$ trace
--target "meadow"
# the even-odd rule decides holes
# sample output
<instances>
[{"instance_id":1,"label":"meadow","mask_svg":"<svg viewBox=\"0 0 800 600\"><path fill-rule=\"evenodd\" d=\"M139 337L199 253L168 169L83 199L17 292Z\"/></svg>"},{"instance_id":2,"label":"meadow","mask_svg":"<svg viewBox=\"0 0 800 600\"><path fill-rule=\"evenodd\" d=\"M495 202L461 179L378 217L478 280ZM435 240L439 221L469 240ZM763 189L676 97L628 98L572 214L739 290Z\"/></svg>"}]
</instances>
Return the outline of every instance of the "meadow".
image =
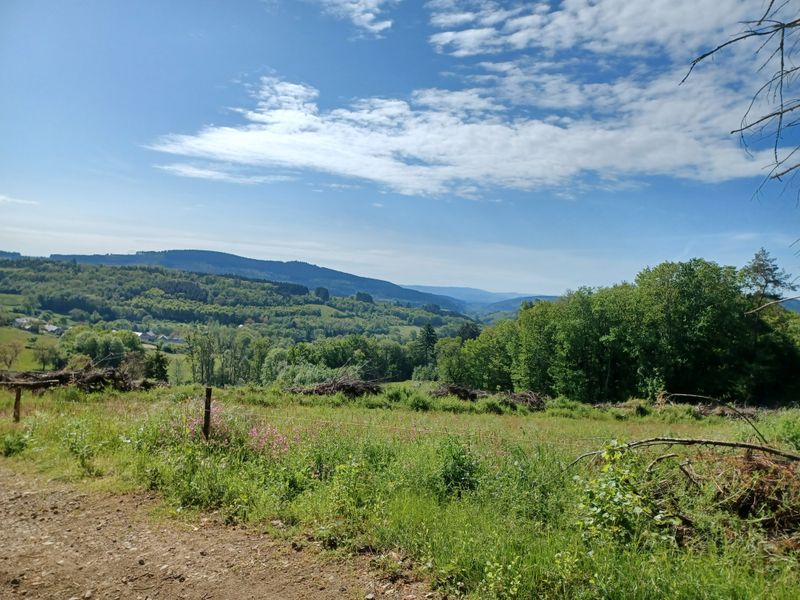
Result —
<instances>
[{"instance_id":1,"label":"meadow","mask_svg":"<svg viewBox=\"0 0 800 600\"><path fill-rule=\"evenodd\" d=\"M43 334L34 334L20 329L8 327L0 327L0 346L7 344L14 343L19 344L21 348L21 353L14 363L14 367L20 371L30 371L41 369L41 365L38 361L33 348L40 341L48 346L55 348L59 339L51 335Z\"/></svg>"},{"instance_id":2,"label":"meadow","mask_svg":"<svg viewBox=\"0 0 800 600\"><path fill-rule=\"evenodd\" d=\"M416 573L453 598L796 598L800 593L797 534L800 499L794 467L732 452L674 449L637 453L618 448L623 441L659 436L746 440L754 434L744 423L718 417L699 418L689 407L670 406L660 410L640 401L602 410L564 400L551 401L546 411L534 413L492 397L475 402L429 396L423 383L389 385L381 395L358 398L296 396L274 388L240 386L214 391L210 440L202 438L202 387L164 387L147 392L86 394L69 387L38 395L24 394L22 423L10 423L12 394L0 391L0 436L7 467L71 481L86 488L118 491L147 489L159 492L171 514L191 518L211 512L227 520L344 554L401 555ZM800 450L800 410L763 413L757 427L773 444L791 451ZM389 559L382 566L389 578L405 576L405 565ZM604 448L601 456L569 466L581 453Z\"/></svg>"}]
</instances>

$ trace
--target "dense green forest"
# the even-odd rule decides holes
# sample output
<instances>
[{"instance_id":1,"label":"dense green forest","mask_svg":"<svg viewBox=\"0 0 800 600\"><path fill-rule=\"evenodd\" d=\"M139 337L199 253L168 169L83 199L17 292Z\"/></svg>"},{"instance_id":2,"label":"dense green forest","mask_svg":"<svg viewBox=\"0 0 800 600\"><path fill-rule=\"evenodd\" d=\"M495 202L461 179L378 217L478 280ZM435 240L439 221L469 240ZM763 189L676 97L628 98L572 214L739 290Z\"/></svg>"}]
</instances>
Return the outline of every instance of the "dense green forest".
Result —
<instances>
[{"instance_id":1,"label":"dense green forest","mask_svg":"<svg viewBox=\"0 0 800 600\"><path fill-rule=\"evenodd\" d=\"M634 282L597 289L581 288L554 302L537 302L524 306L515 320L503 321L470 341L454 338L439 340L436 349L439 375L442 379L488 390L529 389L582 401L613 401L636 397L652 397L665 390L674 393L703 394L740 400L769 402L796 391L800 354L800 316L777 303L763 307L785 290L794 288L787 275L763 249L741 270L698 259L680 263L667 262L640 272Z\"/></svg>"},{"instance_id":2,"label":"dense green forest","mask_svg":"<svg viewBox=\"0 0 800 600\"><path fill-rule=\"evenodd\" d=\"M299 261L288 262L254 259L221 252L202 250L167 250L163 251L145 251L132 254L62 255L51 255L52 259L86 264L116 266L146 266L167 268L209 274L235 275L251 279L289 282L313 289L324 286L334 296L353 296L358 293L367 293L376 299L399 302L416 306L435 304L447 309L463 311L464 303L444 295L427 293L400 286L390 282L351 274Z\"/></svg>"}]
</instances>

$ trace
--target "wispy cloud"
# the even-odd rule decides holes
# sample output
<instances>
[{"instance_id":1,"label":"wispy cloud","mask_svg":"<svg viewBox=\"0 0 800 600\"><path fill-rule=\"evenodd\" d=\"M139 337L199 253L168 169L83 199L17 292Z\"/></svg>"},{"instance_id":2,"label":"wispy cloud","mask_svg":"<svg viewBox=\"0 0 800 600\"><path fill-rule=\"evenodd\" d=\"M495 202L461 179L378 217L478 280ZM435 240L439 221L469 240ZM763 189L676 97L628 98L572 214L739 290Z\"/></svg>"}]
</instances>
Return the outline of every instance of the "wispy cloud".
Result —
<instances>
[{"instance_id":1,"label":"wispy cloud","mask_svg":"<svg viewBox=\"0 0 800 600\"><path fill-rule=\"evenodd\" d=\"M290 181L295 178L285 175L250 175L227 171L213 167L201 167L184 163L172 163L174 164L156 165L157 168L175 175L186 177L203 179L207 180L243 184L255 184L272 183Z\"/></svg>"},{"instance_id":2,"label":"wispy cloud","mask_svg":"<svg viewBox=\"0 0 800 600\"><path fill-rule=\"evenodd\" d=\"M580 48L596 53L641 54L648 48L662 48L674 56L689 56L694 49L715 39L724 39L731 27L752 16L754 9L752 0L649 0L645 3L626 0L568 0L553 6L543 2L476 0L434 0L428 3L432 26L443 30L431 36L431 43L441 52L464 56L536 48L552 51Z\"/></svg>"},{"instance_id":3,"label":"wispy cloud","mask_svg":"<svg viewBox=\"0 0 800 600\"><path fill-rule=\"evenodd\" d=\"M160 152L253 170L304 169L373 182L403 194L438 195L451 193L474 196L477 191L492 186L527 190L550 186L572 186L583 176L616 180L652 175L665 175L710 182L759 175L770 161L766 154L747 155L727 133L745 108L735 93L725 88L717 73L698 74L690 88L677 86L677 70L649 80L625 79L591 86L516 64L485 64L485 90L421 90L407 99L364 98L342 107L322 111L315 101L319 91L308 85L263 78L254 109L241 110L245 122L230 127L209 126L194 134L165 135L150 146ZM499 109L500 99L509 105L526 104L547 110L531 117ZM550 95L573 99L551 108Z\"/></svg>"},{"instance_id":4,"label":"wispy cloud","mask_svg":"<svg viewBox=\"0 0 800 600\"><path fill-rule=\"evenodd\" d=\"M430 39L437 50L457 56L482 55L482 60L468 59L444 88L416 89L401 97L364 97L330 108L320 109L320 91L309 84L264 76L253 93L255 106L237 109L243 122L226 126L207 126L194 134L166 135L152 143L153 150L204 162L210 178L251 183L268 182L277 170L308 170L376 184L383 189L410 195L455 195L478 199L492 188L527 190L554 188L561 195L574 195L592 187L621 189L641 184L642 177L665 176L711 183L765 174L771 159L767 150L747 154L728 132L737 127L747 108L745 73L752 72L754 57L746 50L731 52L724 69L711 65L696 72L688 84L679 86L689 60L705 42L723 39L753 7L746 0L655 0L645 3L626 0L567 0L556 7L543 3L484 0L431 0L428 4L431 25L441 30ZM327 1L325 6L341 15L362 15L371 24L389 0ZM198 177L197 168L168 166L180 174ZM230 165L247 173L231 173Z\"/></svg>"},{"instance_id":5,"label":"wispy cloud","mask_svg":"<svg viewBox=\"0 0 800 600\"><path fill-rule=\"evenodd\" d=\"M389 5L393 4L398 0L315 0L322 5L324 11L338 18L349 20L359 29L376 36L392 27L392 20L383 17L383 13Z\"/></svg>"},{"instance_id":6,"label":"wispy cloud","mask_svg":"<svg viewBox=\"0 0 800 600\"><path fill-rule=\"evenodd\" d=\"M0 193L0 204L7 204L30 205L38 205L39 203L38 201L22 199L17 198L1 194Z\"/></svg>"}]
</instances>

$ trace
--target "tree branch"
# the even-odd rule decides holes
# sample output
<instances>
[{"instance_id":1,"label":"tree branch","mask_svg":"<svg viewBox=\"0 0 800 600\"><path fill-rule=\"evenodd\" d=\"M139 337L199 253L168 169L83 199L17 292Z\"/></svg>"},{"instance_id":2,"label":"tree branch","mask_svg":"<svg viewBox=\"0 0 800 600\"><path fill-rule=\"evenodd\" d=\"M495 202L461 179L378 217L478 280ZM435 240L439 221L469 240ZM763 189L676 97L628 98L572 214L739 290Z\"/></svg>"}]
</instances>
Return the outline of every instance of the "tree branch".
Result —
<instances>
[{"instance_id":1,"label":"tree branch","mask_svg":"<svg viewBox=\"0 0 800 600\"><path fill-rule=\"evenodd\" d=\"M754 309L748 311L743 314L747 315L752 314L760 311L770 306L792 300L796 300L800 299L800 296L793 296L795 297L790 297L774 300L766 303Z\"/></svg>"},{"instance_id":2,"label":"tree branch","mask_svg":"<svg viewBox=\"0 0 800 600\"><path fill-rule=\"evenodd\" d=\"M789 460L800 462L800 455L780 449L758 444L697 438L679 438L656 437L632 442L618 446L617 450L631 450L661 445L673 446L677 445L686 446L701 445L751 450L782 457ZM568 469L587 457L600 455L607 450L598 450L582 454L568 465Z\"/></svg>"}]
</instances>

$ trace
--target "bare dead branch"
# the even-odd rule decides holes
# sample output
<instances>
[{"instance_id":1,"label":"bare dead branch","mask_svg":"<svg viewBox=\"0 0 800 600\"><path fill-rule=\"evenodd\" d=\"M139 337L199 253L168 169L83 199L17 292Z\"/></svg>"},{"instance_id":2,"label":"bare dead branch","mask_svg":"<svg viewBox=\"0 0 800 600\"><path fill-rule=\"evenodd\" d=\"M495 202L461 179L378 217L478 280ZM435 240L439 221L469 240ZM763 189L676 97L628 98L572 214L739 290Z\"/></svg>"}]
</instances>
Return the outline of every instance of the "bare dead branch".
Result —
<instances>
[{"instance_id":1,"label":"bare dead branch","mask_svg":"<svg viewBox=\"0 0 800 600\"><path fill-rule=\"evenodd\" d=\"M697 445L741 449L760 452L777 456L793 461L800 461L800 455L785 450L763 445L744 442L738 442L698 438L680 438L654 437L627 443L616 447L620 450L632 450L662 445L671 446L692 446ZM602 449L582 454L568 465L567 469L573 466L585 458L603 454L606 450Z\"/></svg>"},{"instance_id":2,"label":"bare dead branch","mask_svg":"<svg viewBox=\"0 0 800 600\"><path fill-rule=\"evenodd\" d=\"M649 463L646 469L646 472L650 472L655 465L660 462L671 458L675 458L680 455L673 453L669 453L655 458L654 460Z\"/></svg>"},{"instance_id":3,"label":"bare dead branch","mask_svg":"<svg viewBox=\"0 0 800 600\"><path fill-rule=\"evenodd\" d=\"M800 295L798 296L788 297L775 300L766 303L754 309L748 311L743 314L747 315L752 314L760 311L770 306L792 300L796 300L800 299Z\"/></svg>"},{"instance_id":4,"label":"bare dead branch","mask_svg":"<svg viewBox=\"0 0 800 600\"><path fill-rule=\"evenodd\" d=\"M678 397L699 399L706 400L718 405L723 406L731 410L747 423L755 432L761 441L765 444L769 443L765 437L758 429L748 416L742 412L733 405L720 399L708 396L695 394L675 393L666 393L664 397L668 400L673 397Z\"/></svg>"},{"instance_id":5,"label":"bare dead branch","mask_svg":"<svg viewBox=\"0 0 800 600\"><path fill-rule=\"evenodd\" d=\"M800 67L793 65L792 57L800 42L796 31L800 26L800 18L786 17L782 14L789 2L770 0L758 19L744 22L742 32L696 57L690 64L686 74L680 83L684 83L698 64L731 46L750 40L760 41L753 55L763 58L756 72L772 71L761 86L754 93L741 121L741 126L730 133L739 135L743 147L747 152L749 143L759 144L761 135L772 138L772 163L768 174L755 193L760 193L767 181L775 180L781 181L788 175L794 175L800 167L800 162L792 158L798 147L782 156L781 144L784 138L784 131L800 124L797 119L788 118L790 114L800 108L800 100L788 97L789 89L796 84L796 78ZM759 101L765 101L772 107L751 120L751 115Z\"/></svg>"},{"instance_id":6,"label":"bare dead branch","mask_svg":"<svg viewBox=\"0 0 800 600\"><path fill-rule=\"evenodd\" d=\"M699 488L701 487L695 477L688 471L687 467L690 463L688 461L678 465L681 471L687 478L694 485Z\"/></svg>"}]
</instances>

